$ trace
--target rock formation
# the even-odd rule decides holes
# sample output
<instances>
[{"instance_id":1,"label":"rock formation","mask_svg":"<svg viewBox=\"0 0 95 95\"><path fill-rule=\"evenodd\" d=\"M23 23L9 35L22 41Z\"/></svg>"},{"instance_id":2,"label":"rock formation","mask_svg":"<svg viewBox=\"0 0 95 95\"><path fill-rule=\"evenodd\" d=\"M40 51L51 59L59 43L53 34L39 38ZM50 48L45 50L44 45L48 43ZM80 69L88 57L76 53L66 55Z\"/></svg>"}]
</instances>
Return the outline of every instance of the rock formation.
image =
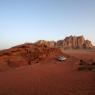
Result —
<instances>
[{"instance_id":1,"label":"rock formation","mask_svg":"<svg viewBox=\"0 0 95 95\"><path fill-rule=\"evenodd\" d=\"M93 46L91 42L92 41L86 40L85 39L84 48L93 48Z\"/></svg>"},{"instance_id":2,"label":"rock formation","mask_svg":"<svg viewBox=\"0 0 95 95\"><path fill-rule=\"evenodd\" d=\"M52 41L38 40L40 41L38 41L34 44L41 46L53 48L52 47L54 48L56 44L56 42Z\"/></svg>"},{"instance_id":3,"label":"rock formation","mask_svg":"<svg viewBox=\"0 0 95 95\"><path fill-rule=\"evenodd\" d=\"M41 46L48 47L52 48L51 47L61 48L66 49L84 49L82 48L87 49L88 49L93 47L91 41L87 40L84 40L86 39L82 36L70 36L68 37L67 37L63 40L58 40L57 42L53 41L50 41L40 40L34 44Z\"/></svg>"},{"instance_id":4,"label":"rock formation","mask_svg":"<svg viewBox=\"0 0 95 95\"><path fill-rule=\"evenodd\" d=\"M82 36L70 36L68 37L67 37L63 40L61 40L57 41L57 42L56 46L59 47L66 49L77 49L86 48L84 49L92 48L93 47L91 41L87 40L84 40L86 39Z\"/></svg>"},{"instance_id":5,"label":"rock formation","mask_svg":"<svg viewBox=\"0 0 95 95\"><path fill-rule=\"evenodd\" d=\"M17 67L21 66L30 65L36 63L38 63L44 60L45 59L46 59L52 56L57 56L63 54L59 49L55 48L51 48L38 45L34 44L27 43L22 45L16 46L6 50L0 51L0 70L2 66L3 67L7 67L5 68L10 67Z\"/></svg>"}]
</instances>

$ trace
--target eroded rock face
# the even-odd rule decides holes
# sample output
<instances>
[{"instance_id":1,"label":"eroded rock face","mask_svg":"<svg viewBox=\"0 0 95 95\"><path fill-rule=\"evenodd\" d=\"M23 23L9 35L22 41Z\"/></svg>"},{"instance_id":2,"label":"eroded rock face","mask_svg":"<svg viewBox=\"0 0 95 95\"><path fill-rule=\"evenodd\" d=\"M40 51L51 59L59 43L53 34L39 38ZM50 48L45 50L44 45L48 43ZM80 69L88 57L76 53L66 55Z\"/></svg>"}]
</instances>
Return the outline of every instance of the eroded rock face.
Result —
<instances>
[{"instance_id":1,"label":"eroded rock face","mask_svg":"<svg viewBox=\"0 0 95 95\"><path fill-rule=\"evenodd\" d=\"M85 39L84 48L92 48L93 46L91 42L92 41L86 40Z\"/></svg>"},{"instance_id":2,"label":"eroded rock face","mask_svg":"<svg viewBox=\"0 0 95 95\"><path fill-rule=\"evenodd\" d=\"M63 40L58 40L57 42L53 41L50 41L40 40L34 44L41 46L53 48L51 47L56 48L70 49L80 49L84 48L85 49L92 48L93 47L91 41L87 40L84 40L86 39L82 36L71 36L67 37Z\"/></svg>"},{"instance_id":3,"label":"eroded rock face","mask_svg":"<svg viewBox=\"0 0 95 95\"><path fill-rule=\"evenodd\" d=\"M41 46L53 48L52 47L54 48L56 44L56 42L52 41L39 40L39 41L34 44Z\"/></svg>"},{"instance_id":4,"label":"eroded rock face","mask_svg":"<svg viewBox=\"0 0 95 95\"><path fill-rule=\"evenodd\" d=\"M91 41L87 40L84 40L86 39L82 36L70 36L68 37L67 37L63 40L61 40L57 41L57 42L56 46L59 47L66 49L71 49L69 48L73 49L71 48L75 49L86 48L86 49L91 48L93 47Z\"/></svg>"},{"instance_id":5,"label":"eroded rock face","mask_svg":"<svg viewBox=\"0 0 95 95\"><path fill-rule=\"evenodd\" d=\"M60 50L56 48L52 48L46 47L39 45L28 43L25 44L17 46L11 48L6 50L0 51L0 70L1 68L1 64L4 68L7 67L5 68L12 67L18 67L22 66L29 65L41 62L42 61L45 59L46 59L53 56L57 56L63 54Z\"/></svg>"}]
</instances>

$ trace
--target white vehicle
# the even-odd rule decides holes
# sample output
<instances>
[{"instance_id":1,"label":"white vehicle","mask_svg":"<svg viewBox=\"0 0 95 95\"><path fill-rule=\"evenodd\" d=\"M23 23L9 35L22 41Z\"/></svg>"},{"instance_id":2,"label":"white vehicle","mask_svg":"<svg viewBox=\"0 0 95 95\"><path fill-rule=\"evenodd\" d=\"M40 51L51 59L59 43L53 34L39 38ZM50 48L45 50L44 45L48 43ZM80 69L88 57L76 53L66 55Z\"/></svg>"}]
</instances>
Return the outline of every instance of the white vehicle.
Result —
<instances>
[{"instance_id":1,"label":"white vehicle","mask_svg":"<svg viewBox=\"0 0 95 95\"><path fill-rule=\"evenodd\" d=\"M64 60L68 59L63 56L60 56L56 59L60 61L66 61Z\"/></svg>"}]
</instances>

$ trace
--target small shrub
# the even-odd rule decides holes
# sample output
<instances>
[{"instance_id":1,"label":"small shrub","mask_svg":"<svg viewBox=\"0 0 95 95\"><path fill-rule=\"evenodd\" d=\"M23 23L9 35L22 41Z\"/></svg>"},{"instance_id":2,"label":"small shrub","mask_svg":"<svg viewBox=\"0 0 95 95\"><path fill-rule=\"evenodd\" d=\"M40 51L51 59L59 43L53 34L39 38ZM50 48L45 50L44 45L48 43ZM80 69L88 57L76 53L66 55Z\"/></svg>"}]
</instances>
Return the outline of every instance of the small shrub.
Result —
<instances>
[{"instance_id":1,"label":"small shrub","mask_svg":"<svg viewBox=\"0 0 95 95\"><path fill-rule=\"evenodd\" d=\"M35 63L40 63L38 61Z\"/></svg>"},{"instance_id":2,"label":"small shrub","mask_svg":"<svg viewBox=\"0 0 95 95\"><path fill-rule=\"evenodd\" d=\"M95 62L92 62L92 65L95 65Z\"/></svg>"},{"instance_id":3,"label":"small shrub","mask_svg":"<svg viewBox=\"0 0 95 95\"><path fill-rule=\"evenodd\" d=\"M84 65L81 61L79 64L80 65Z\"/></svg>"},{"instance_id":4,"label":"small shrub","mask_svg":"<svg viewBox=\"0 0 95 95\"><path fill-rule=\"evenodd\" d=\"M82 60L81 59L79 65L85 65L87 63L85 62Z\"/></svg>"},{"instance_id":5,"label":"small shrub","mask_svg":"<svg viewBox=\"0 0 95 95\"><path fill-rule=\"evenodd\" d=\"M81 62L83 62L82 58L80 61Z\"/></svg>"},{"instance_id":6,"label":"small shrub","mask_svg":"<svg viewBox=\"0 0 95 95\"><path fill-rule=\"evenodd\" d=\"M87 69L85 66L82 66L78 67L78 70L83 71Z\"/></svg>"},{"instance_id":7,"label":"small shrub","mask_svg":"<svg viewBox=\"0 0 95 95\"><path fill-rule=\"evenodd\" d=\"M94 69L91 67L86 68L90 71L92 71Z\"/></svg>"}]
</instances>

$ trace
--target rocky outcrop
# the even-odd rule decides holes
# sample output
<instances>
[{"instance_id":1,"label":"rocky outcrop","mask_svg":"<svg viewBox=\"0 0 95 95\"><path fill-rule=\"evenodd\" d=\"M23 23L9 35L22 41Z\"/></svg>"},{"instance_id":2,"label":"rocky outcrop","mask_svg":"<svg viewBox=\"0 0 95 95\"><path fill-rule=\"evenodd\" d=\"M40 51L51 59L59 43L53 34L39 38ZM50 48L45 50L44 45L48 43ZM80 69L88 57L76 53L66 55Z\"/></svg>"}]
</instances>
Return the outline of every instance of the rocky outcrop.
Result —
<instances>
[{"instance_id":1,"label":"rocky outcrop","mask_svg":"<svg viewBox=\"0 0 95 95\"><path fill-rule=\"evenodd\" d=\"M41 62L42 61L45 59L49 59L47 58L60 55L64 54L58 49L56 48L51 48L44 46L34 44L28 43L25 44L17 46L11 48L6 50L0 51L0 68L2 64L3 65L10 67L17 67L22 66L29 65Z\"/></svg>"},{"instance_id":2,"label":"rocky outcrop","mask_svg":"<svg viewBox=\"0 0 95 95\"><path fill-rule=\"evenodd\" d=\"M56 43L55 41L50 41L40 40L35 43L36 45L41 46L53 48L55 47Z\"/></svg>"},{"instance_id":3,"label":"rocky outcrop","mask_svg":"<svg viewBox=\"0 0 95 95\"><path fill-rule=\"evenodd\" d=\"M57 41L56 47L67 49L77 49L86 48L84 49L92 48L93 47L91 41L87 40L84 40L86 39L82 36L70 36L68 37L67 37L63 40L61 40Z\"/></svg>"},{"instance_id":4,"label":"rocky outcrop","mask_svg":"<svg viewBox=\"0 0 95 95\"><path fill-rule=\"evenodd\" d=\"M38 42L34 43L39 46L49 47L52 48L52 47L55 48L68 49L84 49L82 48L86 49L93 48L93 46L91 42L92 41L86 40L85 39L83 36L70 36L68 37L67 37L63 40L58 40L57 42L53 41L51 41L39 40Z\"/></svg>"},{"instance_id":5,"label":"rocky outcrop","mask_svg":"<svg viewBox=\"0 0 95 95\"><path fill-rule=\"evenodd\" d=\"M91 42L92 41L86 40L85 39L84 48L93 48L93 46Z\"/></svg>"},{"instance_id":6,"label":"rocky outcrop","mask_svg":"<svg viewBox=\"0 0 95 95\"><path fill-rule=\"evenodd\" d=\"M87 49L94 47L93 46L91 42L92 41L86 40L85 39L83 36L70 36L68 37L67 37L63 40L58 40L57 42L53 41L51 41L39 40L38 42L34 43L39 46L49 47L52 48L52 47L55 48L68 49L84 49L82 48Z\"/></svg>"}]
</instances>

